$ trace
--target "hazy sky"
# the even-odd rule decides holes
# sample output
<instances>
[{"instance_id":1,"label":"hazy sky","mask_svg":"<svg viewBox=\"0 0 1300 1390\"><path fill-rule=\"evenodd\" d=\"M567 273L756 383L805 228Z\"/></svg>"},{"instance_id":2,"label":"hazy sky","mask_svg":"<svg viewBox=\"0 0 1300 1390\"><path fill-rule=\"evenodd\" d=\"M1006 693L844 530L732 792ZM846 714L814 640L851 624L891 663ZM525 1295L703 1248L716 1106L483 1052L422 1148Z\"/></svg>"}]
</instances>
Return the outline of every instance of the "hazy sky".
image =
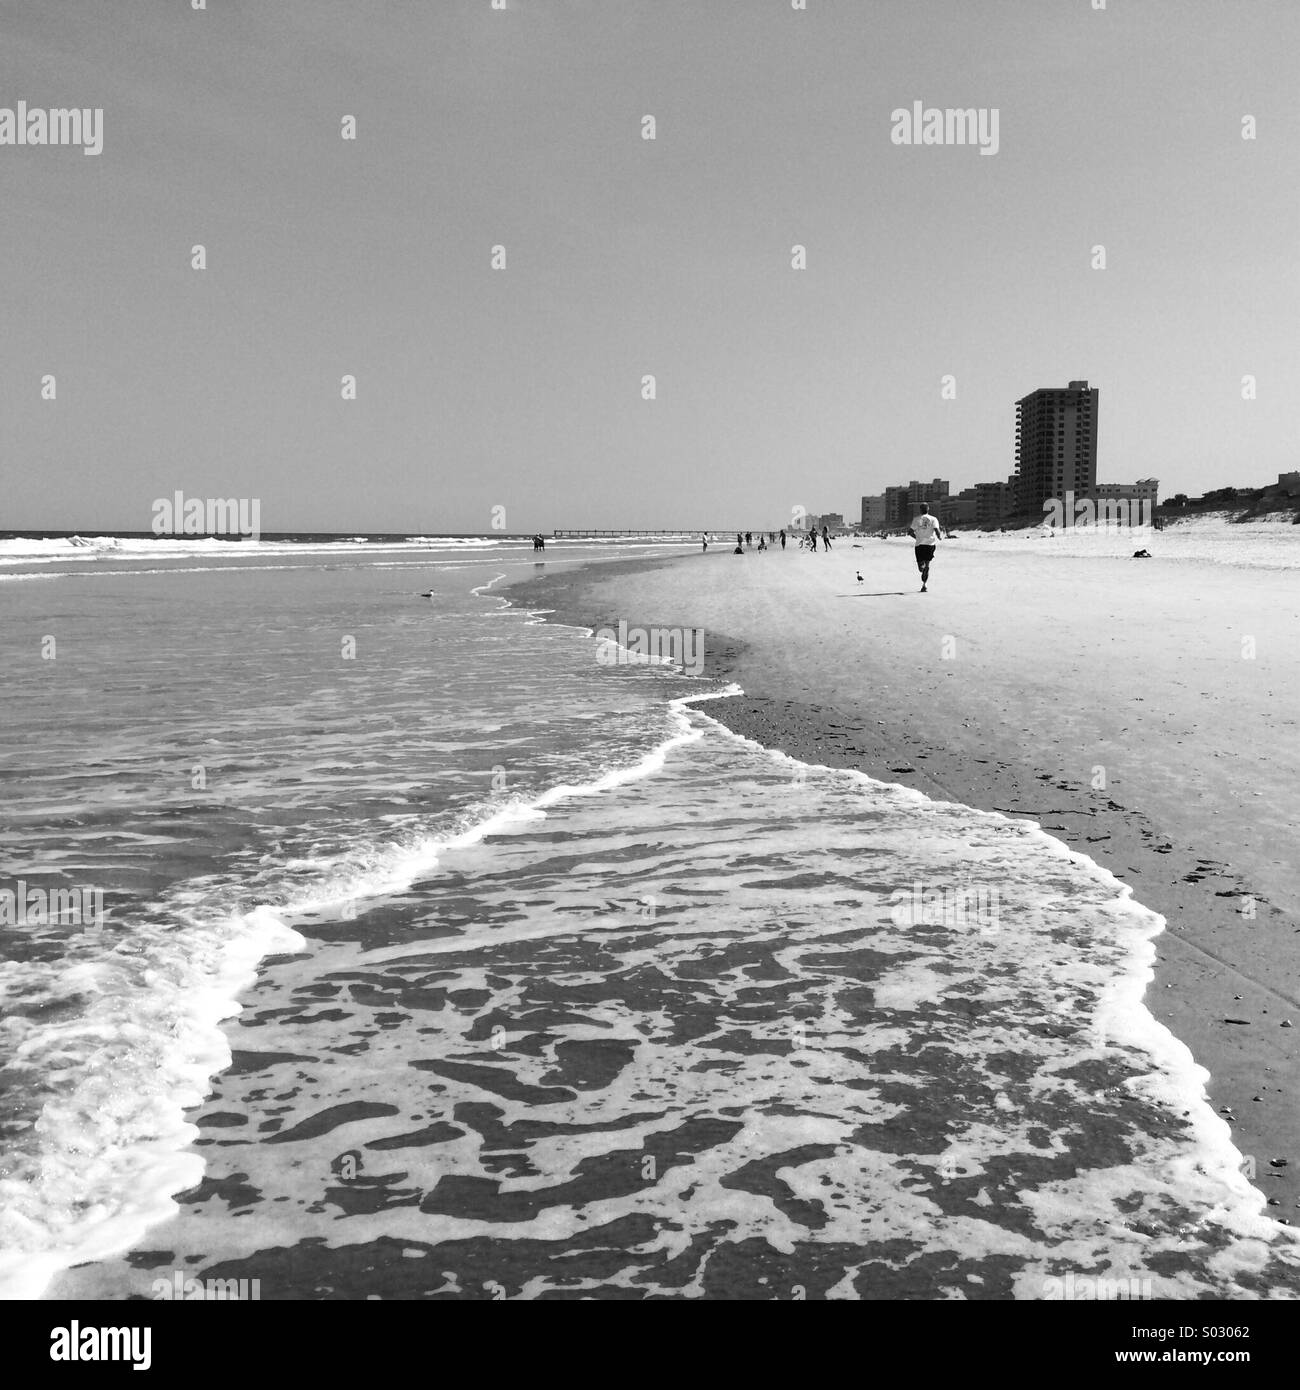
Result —
<instances>
[{"instance_id":1,"label":"hazy sky","mask_svg":"<svg viewBox=\"0 0 1300 1390\"><path fill-rule=\"evenodd\" d=\"M149 529L158 496L260 498L262 530L486 530L498 505L511 532L570 526L780 526L795 505L857 515L860 495L909 478L949 477L955 489L1012 471L1015 398L1080 377L1100 388L1099 479L1161 478L1161 493L1264 483L1300 463L1300 3L1282 0L936 0L652 0L392 0L211 0L198 12L185 0L0 3L0 107L103 107L104 150L0 146L0 528ZM892 110L924 105L999 109L999 149L892 144ZM192 245L206 246L207 270L191 270ZM357 400L340 399L345 373L357 376ZM657 400L642 400L642 375L656 376ZM807 247L807 270L791 269L793 245ZM1256 376L1258 400L1242 400L1244 375ZM40 399L45 374L56 376L56 400Z\"/></svg>"}]
</instances>

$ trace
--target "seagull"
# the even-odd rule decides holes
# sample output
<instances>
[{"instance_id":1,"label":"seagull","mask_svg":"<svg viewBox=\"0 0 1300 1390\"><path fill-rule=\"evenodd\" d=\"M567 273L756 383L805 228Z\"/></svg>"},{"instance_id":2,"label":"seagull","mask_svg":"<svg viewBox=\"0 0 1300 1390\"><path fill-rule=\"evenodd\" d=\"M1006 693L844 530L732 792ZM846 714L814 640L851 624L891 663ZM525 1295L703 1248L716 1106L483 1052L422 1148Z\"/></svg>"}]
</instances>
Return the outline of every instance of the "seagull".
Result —
<instances>
[{"instance_id":1,"label":"seagull","mask_svg":"<svg viewBox=\"0 0 1300 1390\"><path fill-rule=\"evenodd\" d=\"M864 582L863 577L860 572L856 572L856 578L859 583Z\"/></svg>"}]
</instances>

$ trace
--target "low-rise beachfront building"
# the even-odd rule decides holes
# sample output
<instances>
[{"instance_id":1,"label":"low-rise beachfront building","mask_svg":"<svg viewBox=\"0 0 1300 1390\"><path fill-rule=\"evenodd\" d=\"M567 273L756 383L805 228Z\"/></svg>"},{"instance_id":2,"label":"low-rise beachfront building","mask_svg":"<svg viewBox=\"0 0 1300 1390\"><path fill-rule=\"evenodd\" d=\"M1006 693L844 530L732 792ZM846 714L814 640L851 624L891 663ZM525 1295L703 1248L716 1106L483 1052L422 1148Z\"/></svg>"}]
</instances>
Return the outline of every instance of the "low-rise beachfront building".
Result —
<instances>
[{"instance_id":1,"label":"low-rise beachfront building","mask_svg":"<svg viewBox=\"0 0 1300 1390\"><path fill-rule=\"evenodd\" d=\"M888 486L880 497L862 497L862 525L865 530L906 529L920 512L921 504L928 504L934 514L947 524L944 515L956 515L955 507L950 506L950 485L948 481L936 478L929 482L912 480L906 485ZM946 505L949 509L947 514L943 509Z\"/></svg>"},{"instance_id":2,"label":"low-rise beachfront building","mask_svg":"<svg viewBox=\"0 0 1300 1390\"><path fill-rule=\"evenodd\" d=\"M1147 478L1128 484L1096 484L1090 495L1096 500L1109 499L1135 500L1140 502L1149 501L1153 507L1158 504L1158 490L1159 480L1155 478Z\"/></svg>"},{"instance_id":3,"label":"low-rise beachfront building","mask_svg":"<svg viewBox=\"0 0 1300 1390\"><path fill-rule=\"evenodd\" d=\"M976 484L976 524L981 527L994 527L1014 515L1017 509L1017 494L1014 476L1003 482L988 482Z\"/></svg>"},{"instance_id":4,"label":"low-rise beachfront building","mask_svg":"<svg viewBox=\"0 0 1300 1390\"><path fill-rule=\"evenodd\" d=\"M1090 497L1096 505L1096 514L1099 521L1111 520L1130 525L1151 525L1158 505L1158 479L1148 478L1129 484L1097 484Z\"/></svg>"},{"instance_id":5,"label":"low-rise beachfront building","mask_svg":"<svg viewBox=\"0 0 1300 1390\"><path fill-rule=\"evenodd\" d=\"M944 524L972 526L977 522L978 502L977 488L970 487L960 491L950 504L952 521Z\"/></svg>"},{"instance_id":6,"label":"low-rise beachfront building","mask_svg":"<svg viewBox=\"0 0 1300 1390\"><path fill-rule=\"evenodd\" d=\"M1295 496L1300 495L1300 471L1293 471L1279 474L1277 486L1289 496Z\"/></svg>"}]
</instances>

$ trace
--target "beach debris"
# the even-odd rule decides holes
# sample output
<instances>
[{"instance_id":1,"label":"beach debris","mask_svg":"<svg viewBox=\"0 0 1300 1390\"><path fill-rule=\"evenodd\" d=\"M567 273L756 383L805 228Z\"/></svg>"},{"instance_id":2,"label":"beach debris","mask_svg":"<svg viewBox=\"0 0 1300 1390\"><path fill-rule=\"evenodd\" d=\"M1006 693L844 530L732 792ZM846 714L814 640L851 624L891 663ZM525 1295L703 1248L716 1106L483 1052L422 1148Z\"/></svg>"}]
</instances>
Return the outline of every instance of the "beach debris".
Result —
<instances>
[{"instance_id":1,"label":"beach debris","mask_svg":"<svg viewBox=\"0 0 1300 1390\"><path fill-rule=\"evenodd\" d=\"M1256 1095L1251 1098L1255 1102L1262 1102L1262 1096Z\"/></svg>"},{"instance_id":2,"label":"beach debris","mask_svg":"<svg viewBox=\"0 0 1300 1390\"><path fill-rule=\"evenodd\" d=\"M1288 1166L1288 1160L1284 1159L1274 1159L1269 1161L1271 1167L1279 1168Z\"/></svg>"},{"instance_id":3,"label":"beach debris","mask_svg":"<svg viewBox=\"0 0 1300 1390\"><path fill-rule=\"evenodd\" d=\"M889 771L899 773L913 773L917 771L913 765L905 765L890 766Z\"/></svg>"},{"instance_id":4,"label":"beach debris","mask_svg":"<svg viewBox=\"0 0 1300 1390\"><path fill-rule=\"evenodd\" d=\"M1282 1021L1280 1025L1282 1027L1289 1028L1294 1026L1290 1018Z\"/></svg>"},{"instance_id":5,"label":"beach debris","mask_svg":"<svg viewBox=\"0 0 1300 1390\"><path fill-rule=\"evenodd\" d=\"M1249 1025L1250 1021L1251 1020L1229 1017L1224 1018L1224 1023L1244 1025Z\"/></svg>"},{"instance_id":6,"label":"beach debris","mask_svg":"<svg viewBox=\"0 0 1300 1390\"><path fill-rule=\"evenodd\" d=\"M1232 1107L1221 1107L1219 1113L1229 1115L1233 1114Z\"/></svg>"}]
</instances>

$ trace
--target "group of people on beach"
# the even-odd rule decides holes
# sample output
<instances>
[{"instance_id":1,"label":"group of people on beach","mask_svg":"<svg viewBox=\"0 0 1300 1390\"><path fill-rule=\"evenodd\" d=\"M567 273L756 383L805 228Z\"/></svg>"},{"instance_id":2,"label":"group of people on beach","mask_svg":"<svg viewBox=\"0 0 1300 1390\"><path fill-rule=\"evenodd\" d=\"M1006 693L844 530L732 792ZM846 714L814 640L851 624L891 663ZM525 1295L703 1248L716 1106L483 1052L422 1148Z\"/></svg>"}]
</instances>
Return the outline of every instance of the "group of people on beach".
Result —
<instances>
[{"instance_id":1,"label":"group of people on beach","mask_svg":"<svg viewBox=\"0 0 1300 1390\"><path fill-rule=\"evenodd\" d=\"M920 512L909 529L915 540L915 560L922 579L921 592L928 592L929 571L942 530L939 520L930 513L928 504L922 504ZM780 548L784 550L787 544L787 532L783 528L778 532L758 533L757 550L761 552L776 544L779 535ZM799 549L817 550L818 532L815 527L799 534ZM753 545L753 532L737 532L734 554L742 554ZM820 534L824 553L833 548L828 528L823 524ZM702 534L702 551L707 552L710 541L709 532Z\"/></svg>"},{"instance_id":2,"label":"group of people on beach","mask_svg":"<svg viewBox=\"0 0 1300 1390\"><path fill-rule=\"evenodd\" d=\"M736 548L732 553L743 554L747 548L753 548L754 535L757 535L757 551L763 551L775 547L778 541L782 550L786 549L788 538L786 529L766 533L758 532L736 532ZM799 549L808 547L815 551L817 547L817 532L814 527L811 531L799 533ZM831 548L831 541L828 528L823 525L821 532L823 548L828 552ZM702 534L702 550L707 552L710 541L710 534L706 532Z\"/></svg>"}]
</instances>

